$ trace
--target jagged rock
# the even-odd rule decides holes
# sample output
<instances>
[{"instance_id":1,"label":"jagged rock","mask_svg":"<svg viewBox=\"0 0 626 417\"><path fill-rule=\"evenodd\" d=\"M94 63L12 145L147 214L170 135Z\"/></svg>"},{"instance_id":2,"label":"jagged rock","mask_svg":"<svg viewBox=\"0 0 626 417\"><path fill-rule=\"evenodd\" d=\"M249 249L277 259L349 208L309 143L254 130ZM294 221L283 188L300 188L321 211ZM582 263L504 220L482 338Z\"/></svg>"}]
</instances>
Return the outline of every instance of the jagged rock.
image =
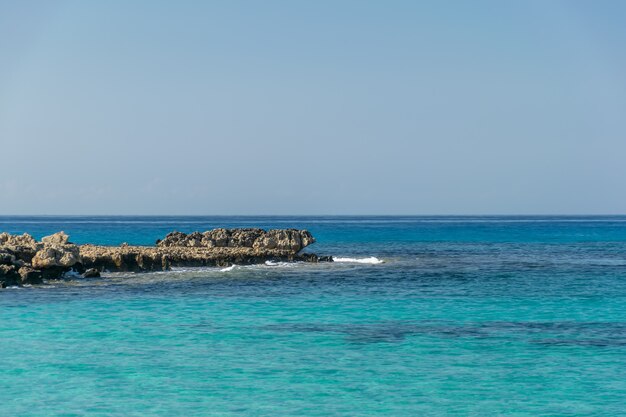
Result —
<instances>
[{"instance_id":1,"label":"jagged rock","mask_svg":"<svg viewBox=\"0 0 626 417\"><path fill-rule=\"evenodd\" d=\"M249 264L262 263L267 260L316 262L332 260L329 256L320 258L313 254L297 254L302 249L316 241L308 231L292 229L266 231L258 228L238 229L226 229L220 228L201 233L195 232L188 234L177 232L171 232L163 240L157 240L155 247L121 245L117 247L86 245L80 246L80 256L84 267L115 271L145 271L166 270L173 266L195 267L204 266L228 266L234 264Z\"/></svg>"},{"instance_id":2,"label":"jagged rock","mask_svg":"<svg viewBox=\"0 0 626 417\"><path fill-rule=\"evenodd\" d=\"M0 233L0 250L3 254L3 262L7 259L6 254L14 257L15 261L10 262L15 265L19 260L29 264L37 249L37 242L33 237L27 234L19 235L11 235L7 233Z\"/></svg>"},{"instance_id":3,"label":"jagged rock","mask_svg":"<svg viewBox=\"0 0 626 417\"><path fill-rule=\"evenodd\" d=\"M13 265L0 265L0 282L4 284L4 289L7 286L11 286L18 285L21 280L20 274L18 272L17 268Z\"/></svg>"},{"instance_id":4,"label":"jagged rock","mask_svg":"<svg viewBox=\"0 0 626 417\"><path fill-rule=\"evenodd\" d=\"M68 269L81 261L80 256L80 251L78 246L67 242L70 238L63 232L59 232L42 238L42 243L37 245L37 251L31 260L32 267L37 269L55 268L53 269L63 268Z\"/></svg>"},{"instance_id":5,"label":"jagged rock","mask_svg":"<svg viewBox=\"0 0 626 417\"><path fill-rule=\"evenodd\" d=\"M30 247L35 248L37 241L30 235L25 233L22 235L12 235L8 233L4 232L0 234L0 246L11 247Z\"/></svg>"},{"instance_id":6,"label":"jagged rock","mask_svg":"<svg viewBox=\"0 0 626 417\"><path fill-rule=\"evenodd\" d=\"M87 277L97 277L103 270L118 271L150 271L167 270L172 266L228 266L234 264L251 264L262 263L268 260L318 262L333 260L329 257L320 257L310 253L298 254L304 247L316 242L308 231L295 229L273 230L253 229L215 229L201 233L197 232L187 234L179 232L172 232L152 247L134 246L124 243L118 247L85 245L79 246L69 243L69 236L62 231L45 237L39 242L27 234L19 236L0 232L0 285L38 284L44 280L61 278L66 272L73 270Z\"/></svg>"},{"instance_id":7,"label":"jagged rock","mask_svg":"<svg viewBox=\"0 0 626 417\"><path fill-rule=\"evenodd\" d=\"M64 245L68 244L69 236L62 231L60 232L54 233L53 235L42 237L41 242L45 245Z\"/></svg>"},{"instance_id":8,"label":"jagged rock","mask_svg":"<svg viewBox=\"0 0 626 417\"><path fill-rule=\"evenodd\" d=\"M41 284L43 281L43 274L41 270L37 270L27 266L23 266L18 270L21 280L21 284Z\"/></svg>"},{"instance_id":9,"label":"jagged rock","mask_svg":"<svg viewBox=\"0 0 626 417\"><path fill-rule=\"evenodd\" d=\"M264 263L266 260L320 262L315 254L298 254L288 250L268 249L217 247L212 248L202 247L158 247L130 246L126 248L88 245L84 245L79 248L84 267L113 271L132 271L136 272L166 270L173 266L193 267L210 266L223 266Z\"/></svg>"},{"instance_id":10,"label":"jagged rock","mask_svg":"<svg viewBox=\"0 0 626 417\"><path fill-rule=\"evenodd\" d=\"M53 267L57 267L68 268L80 262L80 254L79 247L75 245L52 245L50 246L45 246L35 254L35 255L32 259L32 266L37 269L43 269Z\"/></svg>"},{"instance_id":11,"label":"jagged rock","mask_svg":"<svg viewBox=\"0 0 626 417\"><path fill-rule=\"evenodd\" d=\"M0 252L0 265L13 265L16 261L16 256L11 253L3 251L4 252Z\"/></svg>"},{"instance_id":12,"label":"jagged rock","mask_svg":"<svg viewBox=\"0 0 626 417\"><path fill-rule=\"evenodd\" d=\"M0 271L0 280L8 285L29 284L39 284L45 279L57 279L73 267L80 267L80 250L78 246L68 243L68 237L63 231L43 238L39 243L33 237L27 234L19 235L11 235L7 233L0 233L0 263L2 267Z\"/></svg>"},{"instance_id":13,"label":"jagged rock","mask_svg":"<svg viewBox=\"0 0 626 417\"><path fill-rule=\"evenodd\" d=\"M83 278L96 278L101 276L99 270L95 268L89 268L91 269L87 269L82 275Z\"/></svg>"},{"instance_id":14,"label":"jagged rock","mask_svg":"<svg viewBox=\"0 0 626 417\"><path fill-rule=\"evenodd\" d=\"M148 271L165 270L169 269L170 264L165 255L153 247L129 246L117 247L86 245L80 246L80 254L82 261L82 265L86 268L94 268L100 271L108 270L111 271Z\"/></svg>"},{"instance_id":15,"label":"jagged rock","mask_svg":"<svg viewBox=\"0 0 626 417\"><path fill-rule=\"evenodd\" d=\"M193 247L216 248L226 247L237 248L274 249L291 251L297 253L305 247L315 242L313 236L307 230L287 229L277 229L266 231L262 229L255 228L243 229L226 229L220 228L201 233L195 232L188 234L177 232L170 233L162 240L157 241L157 247Z\"/></svg>"},{"instance_id":16,"label":"jagged rock","mask_svg":"<svg viewBox=\"0 0 626 417\"><path fill-rule=\"evenodd\" d=\"M285 230L270 230L254 241L253 248L281 249L292 250L297 252L316 241L308 231L302 231L291 229Z\"/></svg>"}]
</instances>

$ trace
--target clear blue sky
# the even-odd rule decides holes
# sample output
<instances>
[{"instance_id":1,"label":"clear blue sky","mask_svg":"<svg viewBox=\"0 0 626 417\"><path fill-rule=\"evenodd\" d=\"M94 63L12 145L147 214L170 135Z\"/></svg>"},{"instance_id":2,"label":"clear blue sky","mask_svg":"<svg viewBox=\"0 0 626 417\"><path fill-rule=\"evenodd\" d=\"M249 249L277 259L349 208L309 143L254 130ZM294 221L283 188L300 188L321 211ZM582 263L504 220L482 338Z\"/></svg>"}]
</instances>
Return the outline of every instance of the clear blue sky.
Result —
<instances>
[{"instance_id":1,"label":"clear blue sky","mask_svg":"<svg viewBox=\"0 0 626 417\"><path fill-rule=\"evenodd\" d=\"M0 1L0 214L355 214L626 213L626 1L620 1L213 1Z\"/></svg>"}]
</instances>

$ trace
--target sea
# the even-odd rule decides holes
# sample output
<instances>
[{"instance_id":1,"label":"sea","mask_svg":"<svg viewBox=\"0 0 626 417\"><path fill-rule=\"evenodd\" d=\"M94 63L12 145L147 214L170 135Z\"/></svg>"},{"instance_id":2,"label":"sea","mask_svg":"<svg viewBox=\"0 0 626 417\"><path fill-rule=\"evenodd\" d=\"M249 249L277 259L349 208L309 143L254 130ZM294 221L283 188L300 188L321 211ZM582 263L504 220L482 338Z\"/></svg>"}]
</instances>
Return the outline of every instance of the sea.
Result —
<instances>
[{"instance_id":1,"label":"sea","mask_svg":"<svg viewBox=\"0 0 626 417\"><path fill-rule=\"evenodd\" d=\"M31 234L38 238L63 229L74 243L150 245L172 230L187 232L223 227L307 228L318 240L305 251L334 256L335 263L271 263L253 266L233 265L226 268L180 268L158 273L106 273L100 278L84 279L73 275L44 285L0 290L0 416L303 416L626 416L626 216L428 216L168 217L0 216L0 231Z\"/></svg>"}]
</instances>

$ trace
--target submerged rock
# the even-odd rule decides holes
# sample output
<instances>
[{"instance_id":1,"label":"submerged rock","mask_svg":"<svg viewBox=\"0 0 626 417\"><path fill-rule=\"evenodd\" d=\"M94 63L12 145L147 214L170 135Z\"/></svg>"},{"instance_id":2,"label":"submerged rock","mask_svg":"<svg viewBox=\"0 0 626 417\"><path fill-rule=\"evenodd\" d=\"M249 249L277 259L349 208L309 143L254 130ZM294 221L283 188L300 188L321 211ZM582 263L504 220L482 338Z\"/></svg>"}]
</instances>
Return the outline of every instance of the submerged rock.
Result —
<instances>
[{"instance_id":1,"label":"submerged rock","mask_svg":"<svg viewBox=\"0 0 626 417\"><path fill-rule=\"evenodd\" d=\"M91 269L87 269L82 275L83 278L96 278L101 276L99 270L95 268L89 268Z\"/></svg>"}]
</instances>

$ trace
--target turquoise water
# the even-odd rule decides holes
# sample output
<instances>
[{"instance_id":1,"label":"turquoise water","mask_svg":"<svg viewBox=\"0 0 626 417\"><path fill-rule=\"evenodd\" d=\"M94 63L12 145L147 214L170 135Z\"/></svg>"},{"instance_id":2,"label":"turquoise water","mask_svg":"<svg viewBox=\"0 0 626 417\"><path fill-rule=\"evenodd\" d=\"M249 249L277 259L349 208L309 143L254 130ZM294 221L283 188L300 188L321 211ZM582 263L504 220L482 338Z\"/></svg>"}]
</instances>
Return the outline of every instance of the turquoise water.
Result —
<instances>
[{"instance_id":1,"label":"turquoise water","mask_svg":"<svg viewBox=\"0 0 626 417\"><path fill-rule=\"evenodd\" d=\"M110 274L99 280L70 279L45 286L0 291L0 416L8 416L469 416L504 415L527 416L626 416L626 217L123 217L0 217L0 230L40 236L64 229L75 242L149 244L171 230L191 231L219 227L307 227L320 241L310 248L311 252L358 259L374 256L386 261L382 264L343 263L237 267L229 271L213 268L145 274Z\"/></svg>"}]
</instances>

